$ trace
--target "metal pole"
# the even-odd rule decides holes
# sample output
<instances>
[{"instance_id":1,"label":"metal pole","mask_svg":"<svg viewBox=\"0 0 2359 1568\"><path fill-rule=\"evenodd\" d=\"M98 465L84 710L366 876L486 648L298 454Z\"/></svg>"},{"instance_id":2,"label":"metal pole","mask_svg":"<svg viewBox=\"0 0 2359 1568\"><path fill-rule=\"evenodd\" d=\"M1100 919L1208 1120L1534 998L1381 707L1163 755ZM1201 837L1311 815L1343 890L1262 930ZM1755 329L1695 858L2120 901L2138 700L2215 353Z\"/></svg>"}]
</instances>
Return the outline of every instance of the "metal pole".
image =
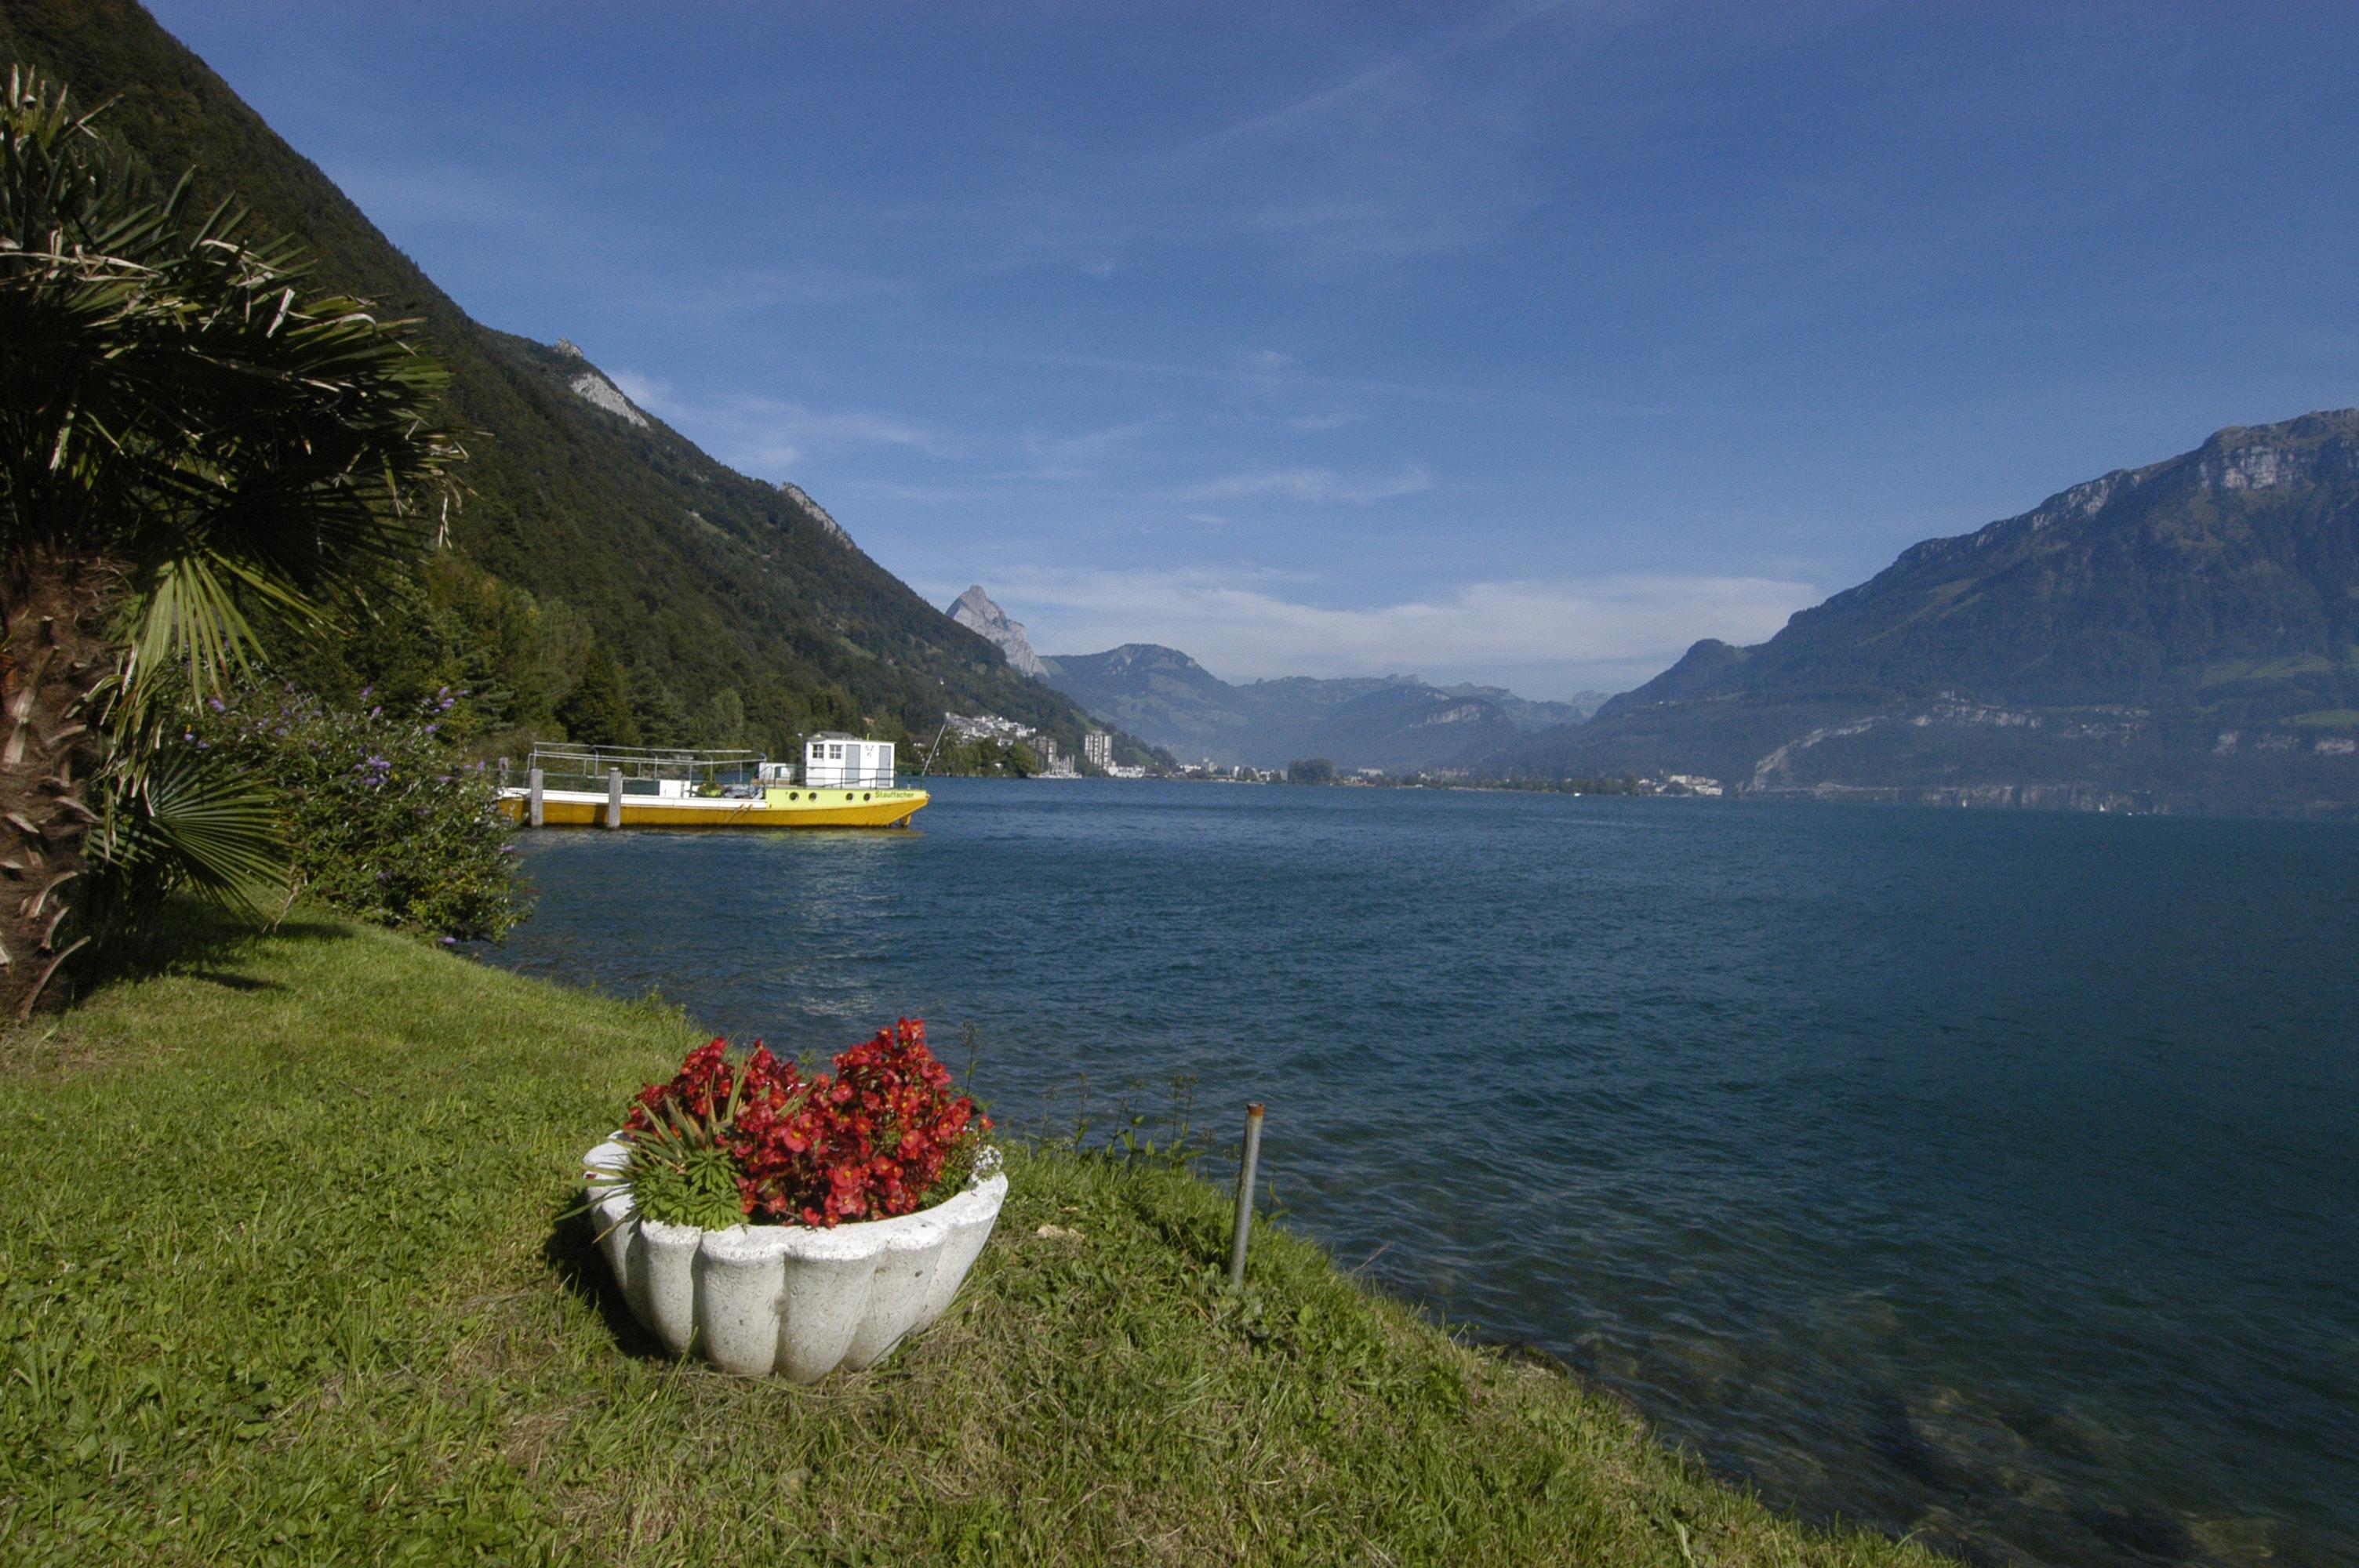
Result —
<instances>
[{"instance_id":1,"label":"metal pole","mask_svg":"<svg viewBox=\"0 0 2359 1568\"><path fill-rule=\"evenodd\" d=\"M617 766L609 769L608 783L608 798L605 815L605 827L617 829L622 824L622 807L624 789L622 770Z\"/></svg>"},{"instance_id":2,"label":"metal pole","mask_svg":"<svg viewBox=\"0 0 2359 1568\"><path fill-rule=\"evenodd\" d=\"M1244 1280L1252 1219L1252 1209L1265 1107L1257 1101L1247 1105L1247 1118L1234 1224L1228 1281L1231 1289L1241 1288Z\"/></svg>"},{"instance_id":3,"label":"metal pole","mask_svg":"<svg viewBox=\"0 0 2359 1568\"><path fill-rule=\"evenodd\" d=\"M537 766L530 769L528 776L528 825L536 829L544 826L544 773L542 769Z\"/></svg>"}]
</instances>

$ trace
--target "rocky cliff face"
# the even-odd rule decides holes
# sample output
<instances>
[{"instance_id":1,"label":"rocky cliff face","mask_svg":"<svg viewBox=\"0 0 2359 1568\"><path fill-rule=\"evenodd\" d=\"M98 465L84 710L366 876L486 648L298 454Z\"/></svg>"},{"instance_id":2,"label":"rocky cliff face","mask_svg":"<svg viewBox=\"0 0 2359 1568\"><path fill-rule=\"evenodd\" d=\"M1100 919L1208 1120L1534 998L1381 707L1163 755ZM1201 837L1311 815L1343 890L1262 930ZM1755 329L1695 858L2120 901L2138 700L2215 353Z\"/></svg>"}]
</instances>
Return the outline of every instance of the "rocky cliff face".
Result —
<instances>
[{"instance_id":1,"label":"rocky cliff face","mask_svg":"<svg viewBox=\"0 0 2359 1568\"><path fill-rule=\"evenodd\" d=\"M836 519L799 486L790 482L781 482L778 486L779 492L789 503L799 509L828 536L845 546L856 548L850 535Z\"/></svg>"},{"instance_id":2,"label":"rocky cliff face","mask_svg":"<svg viewBox=\"0 0 2359 1568\"><path fill-rule=\"evenodd\" d=\"M623 393L594 366L590 364L582 350L569 340L560 339L554 348L561 358L579 362L582 369L571 377L568 384L571 391L585 401L642 430L650 428L649 421Z\"/></svg>"},{"instance_id":3,"label":"rocky cliff face","mask_svg":"<svg viewBox=\"0 0 2359 1568\"><path fill-rule=\"evenodd\" d=\"M947 611L952 620L983 636L1000 648L1009 667L1027 676L1044 679L1048 670L1028 642L1022 623L1012 622L990 598L981 585L972 585Z\"/></svg>"}]
</instances>

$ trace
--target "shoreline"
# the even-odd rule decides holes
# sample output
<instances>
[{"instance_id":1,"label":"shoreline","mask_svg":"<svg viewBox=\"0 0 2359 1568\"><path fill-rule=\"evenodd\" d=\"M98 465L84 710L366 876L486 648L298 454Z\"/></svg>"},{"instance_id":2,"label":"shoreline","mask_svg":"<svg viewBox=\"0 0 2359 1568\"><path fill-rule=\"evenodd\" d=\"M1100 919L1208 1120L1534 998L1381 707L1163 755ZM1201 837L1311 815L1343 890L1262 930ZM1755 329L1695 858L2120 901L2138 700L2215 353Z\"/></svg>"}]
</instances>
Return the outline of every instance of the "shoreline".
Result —
<instances>
[{"instance_id":1,"label":"shoreline","mask_svg":"<svg viewBox=\"0 0 2359 1568\"><path fill-rule=\"evenodd\" d=\"M1617 1400L1506 1349L1478 1349L1339 1271L1324 1250L1277 1226L1259 1227L1246 1291L1217 1288L1228 1195L1170 1168L1016 1144L1009 1209L950 1317L875 1368L799 1390L664 1361L616 1324L608 1285L563 1213L584 1133L696 1035L680 1011L569 990L302 910L276 935L234 935L190 921L164 972L106 986L63 1020L11 1034L0 1057L0 1117L27 1180L0 1254L20 1354L49 1371L5 1406L0 1543L27 1559L84 1551L253 1559L299 1542L292 1556L379 1555L398 1541L455 1555L532 1552L566 1561L835 1558L875 1550L959 1561L1252 1560L1939 1563L1923 1546L1796 1522L1669 1450ZM85 1130L108 1125L111 1155L92 1181Z\"/></svg>"}]
</instances>

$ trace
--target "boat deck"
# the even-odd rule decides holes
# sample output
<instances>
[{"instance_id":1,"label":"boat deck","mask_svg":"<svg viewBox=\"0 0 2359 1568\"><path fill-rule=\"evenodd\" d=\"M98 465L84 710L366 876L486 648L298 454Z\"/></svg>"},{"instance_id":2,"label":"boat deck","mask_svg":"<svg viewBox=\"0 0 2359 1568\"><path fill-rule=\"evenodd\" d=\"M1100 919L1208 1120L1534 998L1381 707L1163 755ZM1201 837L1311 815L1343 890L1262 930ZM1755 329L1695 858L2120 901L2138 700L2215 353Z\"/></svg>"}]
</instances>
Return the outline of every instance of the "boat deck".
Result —
<instances>
[{"instance_id":1,"label":"boat deck","mask_svg":"<svg viewBox=\"0 0 2359 1568\"><path fill-rule=\"evenodd\" d=\"M640 794L624 794L620 803L621 827L804 828L903 827L931 797L925 790L891 788L837 789L771 788L757 797L662 796ZM542 827L605 827L611 798L606 792L547 789L542 793ZM514 821L528 822L529 790L512 787L502 792L498 808Z\"/></svg>"}]
</instances>

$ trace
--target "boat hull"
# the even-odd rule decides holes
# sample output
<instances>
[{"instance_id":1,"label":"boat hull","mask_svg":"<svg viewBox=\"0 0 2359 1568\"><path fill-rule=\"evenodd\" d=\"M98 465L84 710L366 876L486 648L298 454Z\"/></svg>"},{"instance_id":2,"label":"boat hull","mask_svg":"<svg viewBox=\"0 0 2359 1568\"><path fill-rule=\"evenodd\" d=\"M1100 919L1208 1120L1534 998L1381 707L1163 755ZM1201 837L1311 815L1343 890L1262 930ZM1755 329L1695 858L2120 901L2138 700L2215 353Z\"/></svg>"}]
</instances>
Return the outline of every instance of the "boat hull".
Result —
<instances>
[{"instance_id":1,"label":"boat hull","mask_svg":"<svg viewBox=\"0 0 2359 1568\"><path fill-rule=\"evenodd\" d=\"M769 791L766 798L747 800L625 795L621 803L622 827L777 829L821 828L875 828L904 827L931 798L927 791L901 789L817 790ZM609 801L606 795L575 791L544 791L541 825L550 827L606 827ZM527 791L514 788L502 793L498 809L512 821L526 823L529 808Z\"/></svg>"}]
</instances>

